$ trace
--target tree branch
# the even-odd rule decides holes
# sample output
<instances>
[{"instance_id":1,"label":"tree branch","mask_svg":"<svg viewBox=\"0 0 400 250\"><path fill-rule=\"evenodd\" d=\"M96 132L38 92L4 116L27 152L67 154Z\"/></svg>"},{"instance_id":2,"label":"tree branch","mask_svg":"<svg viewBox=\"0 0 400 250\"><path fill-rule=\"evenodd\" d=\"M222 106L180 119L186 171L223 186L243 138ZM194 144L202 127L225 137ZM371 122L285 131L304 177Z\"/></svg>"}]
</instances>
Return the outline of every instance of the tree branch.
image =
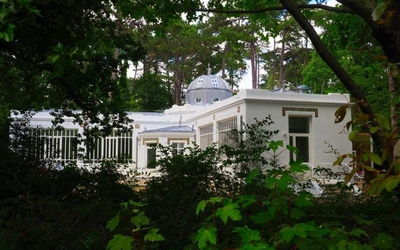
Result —
<instances>
[{"instance_id":1,"label":"tree branch","mask_svg":"<svg viewBox=\"0 0 400 250\"><path fill-rule=\"evenodd\" d=\"M262 8L264 9L250 10L229 10L207 9L202 8L198 9L195 9L195 11L211 13L216 13L237 14L251 14L262 13L270 11L279 10L283 10L286 8L282 6L271 6L273 7ZM334 12L345 13L356 14L354 11L348 8L340 8L319 4L299 4L296 8L303 9L321 9L330 11Z\"/></svg>"},{"instance_id":2,"label":"tree branch","mask_svg":"<svg viewBox=\"0 0 400 250\"><path fill-rule=\"evenodd\" d=\"M373 125L375 122L375 115L371 107L368 103L365 95L351 77L347 73L344 69L336 59L330 52L320 38L316 32L314 28L308 21L306 17L302 14L297 6L290 0L279 0L282 4L295 19L307 34L308 35L316 50L319 55L332 70L350 93L355 98L359 100L366 105L360 105L362 112L369 115L369 118ZM379 133L375 133L370 135L373 139L373 140L379 151L385 149L385 142L383 136ZM392 152L388 152L388 162L384 162L389 166L392 158L391 153Z\"/></svg>"}]
</instances>

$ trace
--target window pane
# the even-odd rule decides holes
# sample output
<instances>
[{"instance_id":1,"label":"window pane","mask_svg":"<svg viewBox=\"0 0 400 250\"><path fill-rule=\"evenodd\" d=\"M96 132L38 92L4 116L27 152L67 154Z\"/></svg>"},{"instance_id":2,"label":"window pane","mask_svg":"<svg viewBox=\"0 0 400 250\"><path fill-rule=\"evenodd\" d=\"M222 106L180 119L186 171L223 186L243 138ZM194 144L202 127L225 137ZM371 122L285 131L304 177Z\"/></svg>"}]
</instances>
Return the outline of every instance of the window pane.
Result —
<instances>
[{"instance_id":1,"label":"window pane","mask_svg":"<svg viewBox=\"0 0 400 250\"><path fill-rule=\"evenodd\" d=\"M147 148L147 167L150 168L154 168L156 167L155 163L156 159L156 148L152 148L151 147Z\"/></svg>"},{"instance_id":2,"label":"window pane","mask_svg":"<svg viewBox=\"0 0 400 250\"><path fill-rule=\"evenodd\" d=\"M307 117L291 117L293 116L289 117L289 133L309 133L309 118Z\"/></svg>"},{"instance_id":3,"label":"window pane","mask_svg":"<svg viewBox=\"0 0 400 250\"><path fill-rule=\"evenodd\" d=\"M296 137L296 146L298 150L297 160L300 160L304 162L309 162L309 141L308 137Z\"/></svg>"}]
</instances>

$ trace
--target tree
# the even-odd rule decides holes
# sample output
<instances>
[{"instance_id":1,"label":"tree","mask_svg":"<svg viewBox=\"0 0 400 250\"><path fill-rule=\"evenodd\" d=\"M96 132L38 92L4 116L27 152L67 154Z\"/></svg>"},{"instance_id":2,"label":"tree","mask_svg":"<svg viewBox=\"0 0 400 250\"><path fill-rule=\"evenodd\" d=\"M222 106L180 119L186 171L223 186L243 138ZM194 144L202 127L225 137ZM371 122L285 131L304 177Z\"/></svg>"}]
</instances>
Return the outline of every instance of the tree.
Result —
<instances>
[{"instance_id":1,"label":"tree","mask_svg":"<svg viewBox=\"0 0 400 250\"><path fill-rule=\"evenodd\" d=\"M171 106L172 102L172 94L168 90L167 83L163 82L160 76L154 74L146 73L137 79L132 81L132 89L129 93L131 100L129 110L136 111L158 111L163 110Z\"/></svg>"},{"instance_id":2,"label":"tree","mask_svg":"<svg viewBox=\"0 0 400 250\"><path fill-rule=\"evenodd\" d=\"M172 72L172 78L174 98L174 103L180 105L182 102L182 91L185 85L198 76L207 72L207 68L210 63L216 42L212 35L203 32L201 28L201 24L191 24L185 21L179 20L170 23L160 28L160 34L151 34L145 37L147 42L143 41L148 52L146 58L146 62L151 64L158 68L158 72L164 74ZM145 67L145 71L149 70L149 67Z\"/></svg>"}]
</instances>

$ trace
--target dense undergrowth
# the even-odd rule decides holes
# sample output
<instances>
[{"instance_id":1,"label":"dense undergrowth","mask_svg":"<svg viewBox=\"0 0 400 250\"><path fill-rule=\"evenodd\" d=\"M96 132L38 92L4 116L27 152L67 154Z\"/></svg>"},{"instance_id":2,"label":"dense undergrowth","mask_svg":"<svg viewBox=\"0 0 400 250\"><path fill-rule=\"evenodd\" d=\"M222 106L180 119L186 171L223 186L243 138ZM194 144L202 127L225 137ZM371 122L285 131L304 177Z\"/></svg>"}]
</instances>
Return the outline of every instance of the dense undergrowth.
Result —
<instances>
[{"instance_id":1,"label":"dense undergrowth","mask_svg":"<svg viewBox=\"0 0 400 250\"><path fill-rule=\"evenodd\" d=\"M282 147L282 142L271 140L276 132L265 130L271 121L267 119L247 127L243 133L232 134L232 140L238 143L233 147L209 147L205 151L195 146L186 150L185 154L173 156L168 147L159 147L160 159L157 163L161 175L148 180L146 187L138 189L132 176L120 174L124 166L113 160L105 161L95 167L81 168L71 165L61 170L52 169L12 148L2 151L0 190L0 249L224 249L397 249L400 238L400 204L393 192L383 192L378 196L363 194L356 195L339 186L335 191L315 197L305 191L310 188L307 182L298 182L297 176L308 169L300 162L292 162L288 168L279 164L279 152L296 149Z\"/></svg>"}]
</instances>

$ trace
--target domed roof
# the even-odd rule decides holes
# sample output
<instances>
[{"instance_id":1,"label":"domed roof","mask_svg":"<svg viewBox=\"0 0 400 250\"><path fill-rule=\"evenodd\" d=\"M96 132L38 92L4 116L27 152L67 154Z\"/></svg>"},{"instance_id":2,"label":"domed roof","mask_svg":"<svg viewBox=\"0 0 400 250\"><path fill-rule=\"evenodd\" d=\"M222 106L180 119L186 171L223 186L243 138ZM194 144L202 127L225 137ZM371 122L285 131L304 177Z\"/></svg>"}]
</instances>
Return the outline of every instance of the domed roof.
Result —
<instances>
[{"instance_id":1,"label":"domed roof","mask_svg":"<svg viewBox=\"0 0 400 250\"><path fill-rule=\"evenodd\" d=\"M232 92L229 86L226 81L219 76L213 75L207 74L209 75L203 75L198 77L193 81L190 84L186 92L186 103L193 104L211 104L217 101L220 101L228 98L232 96Z\"/></svg>"}]
</instances>

